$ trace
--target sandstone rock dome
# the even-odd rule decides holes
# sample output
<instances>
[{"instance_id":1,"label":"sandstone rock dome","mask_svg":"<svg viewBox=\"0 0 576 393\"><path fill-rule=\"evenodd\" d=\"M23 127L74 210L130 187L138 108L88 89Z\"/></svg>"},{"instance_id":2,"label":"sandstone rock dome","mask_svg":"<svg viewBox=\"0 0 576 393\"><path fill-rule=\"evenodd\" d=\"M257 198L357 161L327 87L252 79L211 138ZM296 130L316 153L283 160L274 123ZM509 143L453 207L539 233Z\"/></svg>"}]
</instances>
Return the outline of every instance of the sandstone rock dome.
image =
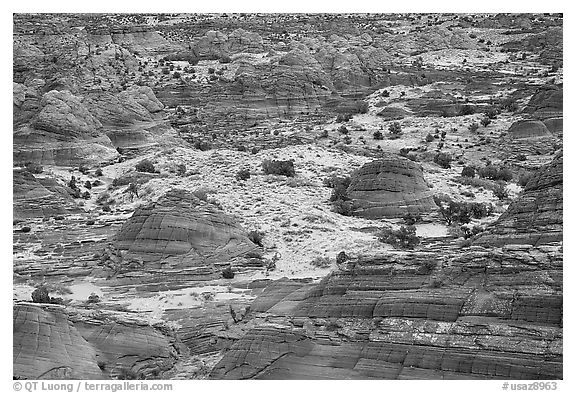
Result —
<instances>
[{"instance_id":1,"label":"sandstone rock dome","mask_svg":"<svg viewBox=\"0 0 576 393\"><path fill-rule=\"evenodd\" d=\"M412 161L398 156L388 156L390 157L367 163L354 174L348 190L348 195L353 201L354 215L374 219L400 217L408 213L423 213L431 211L435 206L431 193L424 179L421 167Z\"/></svg>"},{"instance_id":2,"label":"sandstone rock dome","mask_svg":"<svg viewBox=\"0 0 576 393\"><path fill-rule=\"evenodd\" d=\"M127 250L130 254L137 255L148 261L156 261L172 256L178 256L194 260L218 256L223 259L235 257L254 249L255 245L248 239L245 232L235 221L232 217L224 213L208 203L203 202L187 191L172 189L157 201L136 210L130 219L126 221L115 238L115 246L121 250Z\"/></svg>"},{"instance_id":3,"label":"sandstone rock dome","mask_svg":"<svg viewBox=\"0 0 576 393\"><path fill-rule=\"evenodd\" d=\"M514 139L523 139L543 137L551 136L552 135L546 126L542 121L536 120L519 120L511 125L508 131L509 136Z\"/></svg>"}]
</instances>

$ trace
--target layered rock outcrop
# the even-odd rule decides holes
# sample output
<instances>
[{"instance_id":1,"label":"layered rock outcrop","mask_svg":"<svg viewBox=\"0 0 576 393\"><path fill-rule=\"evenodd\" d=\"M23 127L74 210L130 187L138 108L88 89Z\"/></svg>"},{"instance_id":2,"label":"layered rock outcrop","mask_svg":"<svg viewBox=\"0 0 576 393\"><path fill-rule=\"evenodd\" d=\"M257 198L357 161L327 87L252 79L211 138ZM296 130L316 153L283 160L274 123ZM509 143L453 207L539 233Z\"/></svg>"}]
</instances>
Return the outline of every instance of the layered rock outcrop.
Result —
<instances>
[{"instance_id":1,"label":"layered rock outcrop","mask_svg":"<svg viewBox=\"0 0 576 393\"><path fill-rule=\"evenodd\" d=\"M475 243L488 245L509 244L527 244L536 245L562 241L563 237L563 155L561 151L551 163L541 168L529 181L517 200L511 203L506 212L502 214L489 231L478 239Z\"/></svg>"},{"instance_id":2,"label":"layered rock outcrop","mask_svg":"<svg viewBox=\"0 0 576 393\"><path fill-rule=\"evenodd\" d=\"M33 162L41 164L47 164L71 166L101 162L115 158L118 154L107 136L102 134L102 123L85 107L80 98L67 91L52 90L43 95L38 107L39 111L30 117L30 126L23 125L14 129L14 143L13 150L15 162ZM21 106L27 102L25 98Z\"/></svg>"},{"instance_id":3,"label":"layered rock outcrop","mask_svg":"<svg viewBox=\"0 0 576 393\"><path fill-rule=\"evenodd\" d=\"M210 375L216 379L373 379L562 379L562 250L542 247L527 251L511 249L489 251L478 248L464 253L447 249L427 253L389 254L355 261L343 270L332 273L318 284L286 283L271 284L252 304L252 328L229 349Z\"/></svg>"},{"instance_id":4,"label":"layered rock outcrop","mask_svg":"<svg viewBox=\"0 0 576 393\"><path fill-rule=\"evenodd\" d=\"M532 97L524 110L525 113L530 113L535 119L545 120L545 119L562 117L563 113L563 88L555 85L547 85L538 90Z\"/></svg>"},{"instance_id":5,"label":"layered rock outcrop","mask_svg":"<svg viewBox=\"0 0 576 393\"><path fill-rule=\"evenodd\" d=\"M75 205L66 188L58 184L54 179L46 178L37 178L32 174L23 170L15 170L13 173L13 215L15 219L22 219L36 217L48 217L57 215L75 213L81 210Z\"/></svg>"},{"instance_id":6,"label":"layered rock outcrop","mask_svg":"<svg viewBox=\"0 0 576 393\"><path fill-rule=\"evenodd\" d=\"M141 322L128 320L117 320L118 316L108 315L99 319L58 306L40 305L24 303L14 305L13 342L14 376L27 379L147 379L156 377L163 371L171 368L175 362L181 346L170 334L164 334L161 330Z\"/></svg>"},{"instance_id":7,"label":"layered rock outcrop","mask_svg":"<svg viewBox=\"0 0 576 393\"><path fill-rule=\"evenodd\" d=\"M547 127L544 122L537 120L521 120L512 124L508 130L508 134L511 138L516 139L528 139L544 137L548 137L553 136Z\"/></svg>"},{"instance_id":8,"label":"layered rock outcrop","mask_svg":"<svg viewBox=\"0 0 576 393\"><path fill-rule=\"evenodd\" d=\"M175 257L183 262L217 258L221 260L227 260L244 254L256 248L239 225L235 223L234 219L210 204L202 201L189 192L174 189L168 192L156 202L137 209L132 216L123 226L115 238L115 246L121 250L126 250L128 254L137 256L147 261L159 261L169 257Z\"/></svg>"},{"instance_id":9,"label":"layered rock outcrop","mask_svg":"<svg viewBox=\"0 0 576 393\"><path fill-rule=\"evenodd\" d=\"M205 58L218 58L239 53L260 53L264 52L264 47L262 37L256 33L246 31L242 29L236 29L230 35L217 31L209 31L194 43L192 47L194 52L198 57Z\"/></svg>"},{"instance_id":10,"label":"layered rock outcrop","mask_svg":"<svg viewBox=\"0 0 576 393\"><path fill-rule=\"evenodd\" d=\"M351 183L347 190L347 194L353 203L353 215L374 219L401 217L408 213L423 213L430 212L435 206L431 193L424 179L421 167L412 161L399 156L389 156L389 157L371 162L366 164L353 174Z\"/></svg>"}]
</instances>

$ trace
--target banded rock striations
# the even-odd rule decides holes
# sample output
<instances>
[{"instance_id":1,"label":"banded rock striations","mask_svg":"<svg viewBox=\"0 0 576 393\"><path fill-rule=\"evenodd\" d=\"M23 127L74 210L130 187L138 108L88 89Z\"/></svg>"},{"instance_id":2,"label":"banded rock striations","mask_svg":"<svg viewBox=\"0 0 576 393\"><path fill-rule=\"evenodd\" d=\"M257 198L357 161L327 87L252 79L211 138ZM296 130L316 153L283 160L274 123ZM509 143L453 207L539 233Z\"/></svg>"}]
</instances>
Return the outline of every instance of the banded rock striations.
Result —
<instances>
[{"instance_id":1,"label":"banded rock striations","mask_svg":"<svg viewBox=\"0 0 576 393\"><path fill-rule=\"evenodd\" d=\"M431 193L424 179L421 167L412 161L398 156L390 156L366 164L353 174L351 183L347 190L347 196L353 201L353 214L358 216L375 219L401 217L408 213L426 213L431 211L435 206Z\"/></svg>"}]
</instances>

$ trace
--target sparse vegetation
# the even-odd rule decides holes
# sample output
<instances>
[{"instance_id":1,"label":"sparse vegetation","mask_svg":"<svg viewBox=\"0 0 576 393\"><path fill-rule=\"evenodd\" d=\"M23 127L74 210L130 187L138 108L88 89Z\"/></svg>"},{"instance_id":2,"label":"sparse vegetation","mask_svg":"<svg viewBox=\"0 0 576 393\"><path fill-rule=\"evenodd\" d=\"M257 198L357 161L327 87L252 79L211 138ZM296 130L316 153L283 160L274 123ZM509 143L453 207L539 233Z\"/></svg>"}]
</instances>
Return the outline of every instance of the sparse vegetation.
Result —
<instances>
[{"instance_id":1,"label":"sparse vegetation","mask_svg":"<svg viewBox=\"0 0 576 393\"><path fill-rule=\"evenodd\" d=\"M277 175L281 175L291 177L295 176L294 162L291 160L264 160L262 164L262 168L264 173L268 175L273 174Z\"/></svg>"},{"instance_id":2,"label":"sparse vegetation","mask_svg":"<svg viewBox=\"0 0 576 393\"><path fill-rule=\"evenodd\" d=\"M140 172L153 173L157 173L157 172L153 163L149 160L145 159L141 161L135 166L136 171Z\"/></svg>"},{"instance_id":3,"label":"sparse vegetation","mask_svg":"<svg viewBox=\"0 0 576 393\"><path fill-rule=\"evenodd\" d=\"M394 230L389 228L385 228L380 231L377 235L378 240L381 242L393 245L393 246L402 248L407 249L412 249L416 247L420 242L420 238L416 234L416 227L413 225L408 225L406 226L401 226L398 230Z\"/></svg>"}]
</instances>

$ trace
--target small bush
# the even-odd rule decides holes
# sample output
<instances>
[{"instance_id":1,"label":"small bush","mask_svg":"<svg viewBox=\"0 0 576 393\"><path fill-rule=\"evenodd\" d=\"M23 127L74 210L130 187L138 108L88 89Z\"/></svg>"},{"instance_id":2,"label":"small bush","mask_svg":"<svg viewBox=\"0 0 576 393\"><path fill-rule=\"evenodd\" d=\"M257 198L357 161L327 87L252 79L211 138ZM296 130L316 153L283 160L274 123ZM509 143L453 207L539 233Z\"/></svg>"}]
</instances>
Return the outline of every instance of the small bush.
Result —
<instances>
[{"instance_id":1,"label":"small bush","mask_svg":"<svg viewBox=\"0 0 576 393\"><path fill-rule=\"evenodd\" d=\"M235 274L230 266L229 266L223 270L222 273L222 277L225 279L233 279L235 275Z\"/></svg>"},{"instance_id":2,"label":"small bush","mask_svg":"<svg viewBox=\"0 0 576 393\"><path fill-rule=\"evenodd\" d=\"M507 168L503 167L498 167L494 165L487 165L487 166L478 170L478 174L480 178L485 178L493 180L501 180L507 182L513 179L513 174L511 170Z\"/></svg>"},{"instance_id":3,"label":"small bush","mask_svg":"<svg viewBox=\"0 0 576 393\"><path fill-rule=\"evenodd\" d=\"M391 134L397 135L401 133L402 132L402 128L400 123L398 122L392 122L394 123L390 124L388 129Z\"/></svg>"},{"instance_id":4,"label":"small bush","mask_svg":"<svg viewBox=\"0 0 576 393\"><path fill-rule=\"evenodd\" d=\"M353 210L353 206L351 201L347 200L338 199L332 203L332 211L338 214L340 214L344 216L349 216L352 214Z\"/></svg>"},{"instance_id":5,"label":"small bush","mask_svg":"<svg viewBox=\"0 0 576 393\"><path fill-rule=\"evenodd\" d=\"M403 219L406 225L411 226L419 222L422 218L420 214L418 213L406 213L403 217Z\"/></svg>"},{"instance_id":6,"label":"small bush","mask_svg":"<svg viewBox=\"0 0 576 393\"><path fill-rule=\"evenodd\" d=\"M461 174L461 176L465 177L474 178L476 174L476 171L474 167L470 166L465 166L462 171Z\"/></svg>"},{"instance_id":7,"label":"small bush","mask_svg":"<svg viewBox=\"0 0 576 393\"><path fill-rule=\"evenodd\" d=\"M378 130L373 133L373 138L376 140L380 140L384 139L384 137L381 131Z\"/></svg>"},{"instance_id":8,"label":"small bush","mask_svg":"<svg viewBox=\"0 0 576 393\"><path fill-rule=\"evenodd\" d=\"M506 189L504 184L500 184L493 190L493 194L500 200L503 200L508 198L509 197L507 189Z\"/></svg>"},{"instance_id":9,"label":"small bush","mask_svg":"<svg viewBox=\"0 0 576 393\"><path fill-rule=\"evenodd\" d=\"M522 171L519 175L518 180L518 184L523 187L527 187L526 186L531 178L533 177L533 174L531 172L527 171Z\"/></svg>"},{"instance_id":10,"label":"small bush","mask_svg":"<svg viewBox=\"0 0 576 393\"><path fill-rule=\"evenodd\" d=\"M95 172L95 174L98 178L99 177L103 176L103 172L101 168L97 168Z\"/></svg>"},{"instance_id":11,"label":"small bush","mask_svg":"<svg viewBox=\"0 0 576 393\"><path fill-rule=\"evenodd\" d=\"M473 124L470 124L468 128L470 132L474 133L475 132L479 129L479 125L475 122L471 123Z\"/></svg>"},{"instance_id":12,"label":"small bush","mask_svg":"<svg viewBox=\"0 0 576 393\"><path fill-rule=\"evenodd\" d=\"M268 174L283 175L289 177L294 177L295 175L294 162L291 160L266 160L262 162L262 167L265 174L270 175Z\"/></svg>"},{"instance_id":13,"label":"small bush","mask_svg":"<svg viewBox=\"0 0 576 393\"><path fill-rule=\"evenodd\" d=\"M441 167L447 169L451 167L451 164L452 158L450 154L444 152L440 152L436 154L433 161Z\"/></svg>"},{"instance_id":14,"label":"small bush","mask_svg":"<svg viewBox=\"0 0 576 393\"><path fill-rule=\"evenodd\" d=\"M218 59L219 63L223 64L227 64L231 62L232 61L231 57L227 55L223 55Z\"/></svg>"},{"instance_id":15,"label":"small bush","mask_svg":"<svg viewBox=\"0 0 576 393\"><path fill-rule=\"evenodd\" d=\"M482 126L486 127L491 123L491 119L489 117L486 117L482 118L481 122Z\"/></svg>"},{"instance_id":16,"label":"small bush","mask_svg":"<svg viewBox=\"0 0 576 393\"><path fill-rule=\"evenodd\" d=\"M332 260L328 257L322 256L318 256L310 262L311 265L315 267L322 268L327 268L331 266L332 264Z\"/></svg>"},{"instance_id":17,"label":"small bush","mask_svg":"<svg viewBox=\"0 0 576 393\"><path fill-rule=\"evenodd\" d=\"M43 167L42 165L31 162L27 162L25 165L25 169L29 172L33 174L39 174L43 172Z\"/></svg>"},{"instance_id":18,"label":"small bush","mask_svg":"<svg viewBox=\"0 0 576 393\"><path fill-rule=\"evenodd\" d=\"M400 247L400 248L411 249L417 246L420 242L420 238L416 234L416 227L413 225L409 225L407 226L401 226L399 230L394 230L387 228L382 230L378 233L377 237L379 241L385 243Z\"/></svg>"},{"instance_id":19,"label":"small bush","mask_svg":"<svg viewBox=\"0 0 576 393\"><path fill-rule=\"evenodd\" d=\"M215 69L211 67L209 67L208 70L208 74L213 74L215 73Z\"/></svg>"},{"instance_id":20,"label":"small bush","mask_svg":"<svg viewBox=\"0 0 576 393\"><path fill-rule=\"evenodd\" d=\"M472 105L463 105L460 111L460 115L462 116L467 115L471 115L475 113L476 112L476 108Z\"/></svg>"},{"instance_id":21,"label":"small bush","mask_svg":"<svg viewBox=\"0 0 576 393\"><path fill-rule=\"evenodd\" d=\"M427 143L433 142L435 138L434 137L432 134L428 133L425 139Z\"/></svg>"},{"instance_id":22,"label":"small bush","mask_svg":"<svg viewBox=\"0 0 576 393\"><path fill-rule=\"evenodd\" d=\"M352 115L348 113L340 113L342 114L338 114L336 118L336 122L339 123L347 122L352 119Z\"/></svg>"},{"instance_id":23,"label":"small bush","mask_svg":"<svg viewBox=\"0 0 576 393\"><path fill-rule=\"evenodd\" d=\"M92 184L91 182L87 180L84 184L84 187L88 189L91 189L92 188Z\"/></svg>"},{"instance_id":24,"label":"small bush","mask_svg":"<svg viewBox=\"0 0 576 393\"><path fill-rule=\"evenodd\" d=\"M143 159L145 160L139 162L135 167L136 171L141 172L152 173L156 173L156 170L152 162L147 159Z\"/></svg>"},{"instance_id":25,"label":"small bush","mask_svg":"<svg viewBox=\"0 0 576 393\"><path fill-rule=\"evenodd\" d=\"M250 172L248 169L242 169L238 171L235 176L235 179L239 181L244 181L250 178L251 177Z\"/></svg>"},{"instance_id":26,"label":"small bush","mask_svg":"<svg viewBox=\"0 0 576 393\"><path fill-rule=\"evenodd\" d=\"M78 169L78 171L85 175L87 175L89 171L88 167L87 167L83 165L81 165Z\"/></svg>"},{"instance_id":27,"label":"small bush","mask_svg":"<svg viewBox=\"0 0 576 393\"><path fill-rule=\"evenodd\" d=\"M247 235L249 240L253 243L261 247L263 247L263 243L262 242L264 237L264 233L260 231L255 230L251 230Z\"/></svg>"}]
</instances>

